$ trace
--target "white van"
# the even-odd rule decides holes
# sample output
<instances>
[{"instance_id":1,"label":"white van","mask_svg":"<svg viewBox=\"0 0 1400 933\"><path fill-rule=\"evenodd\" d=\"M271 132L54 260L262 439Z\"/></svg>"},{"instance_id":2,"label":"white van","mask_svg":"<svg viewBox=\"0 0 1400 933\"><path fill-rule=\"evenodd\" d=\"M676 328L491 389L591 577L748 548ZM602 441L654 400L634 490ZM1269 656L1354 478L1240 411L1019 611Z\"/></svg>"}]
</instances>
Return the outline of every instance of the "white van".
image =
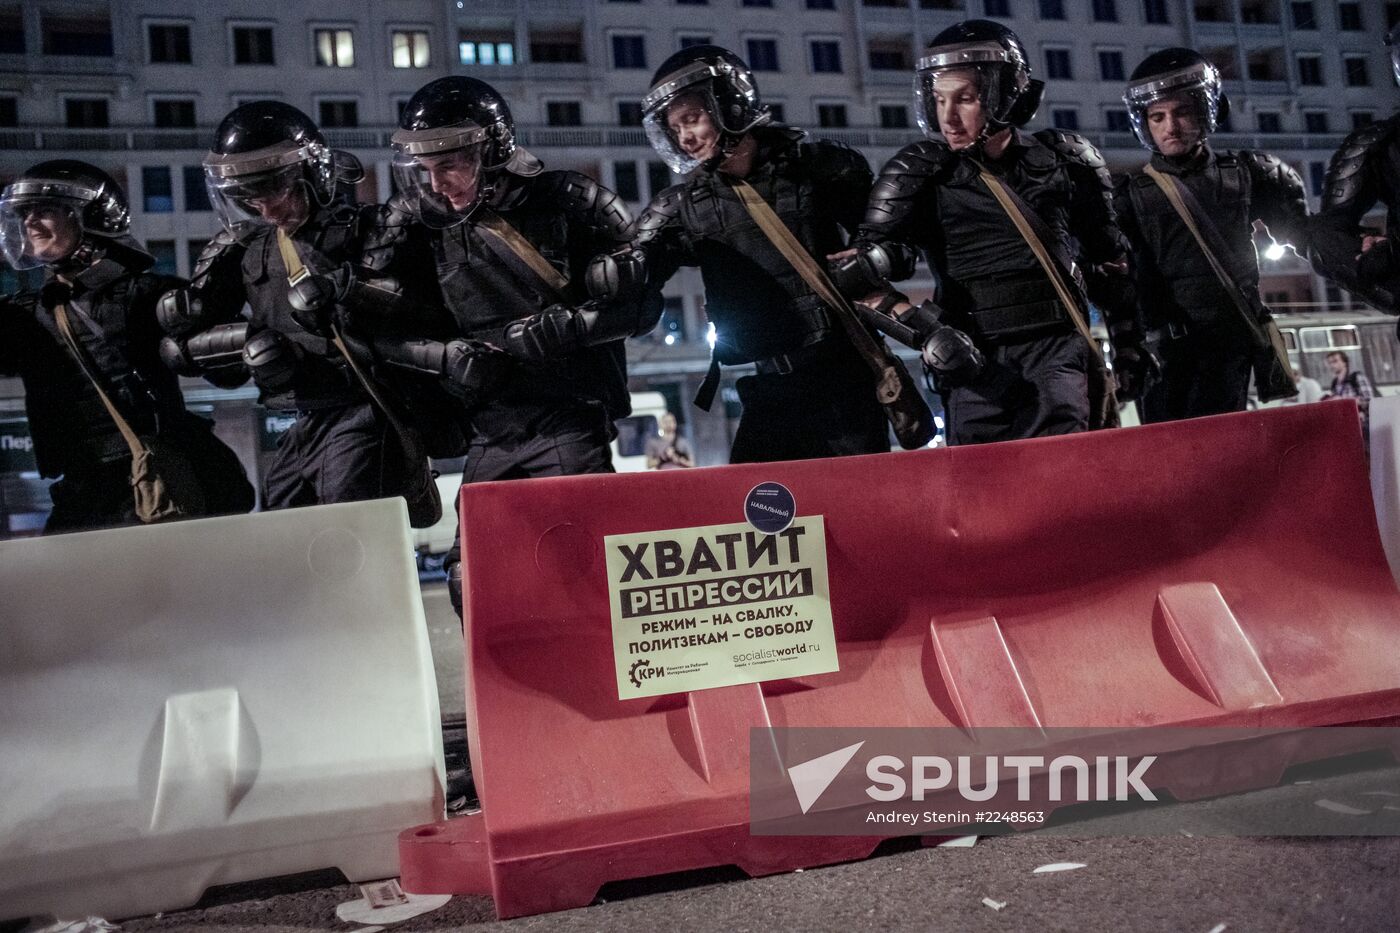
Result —
<instances>
[{"instance_id":1,"label":"white van","mask_svg":"<svg viewBox=\"0 0 1400 933\"><path fill-rule=\"evenodd\" d=\"M615 422L618 435L611 443L613 467L620 473L639 472L646 469L645 449L647 440L659 433L660 417L667 412L665 397L659 392L633 392L631 396L632 414ZM440 473L436 480L443 507L443 516L430 528L414 529L414 543L420 570L434 570L440 567L441 559L452 546L457 527L456 501L462 480L463 458L433 462Z\"/></svg>"}]
</instances>

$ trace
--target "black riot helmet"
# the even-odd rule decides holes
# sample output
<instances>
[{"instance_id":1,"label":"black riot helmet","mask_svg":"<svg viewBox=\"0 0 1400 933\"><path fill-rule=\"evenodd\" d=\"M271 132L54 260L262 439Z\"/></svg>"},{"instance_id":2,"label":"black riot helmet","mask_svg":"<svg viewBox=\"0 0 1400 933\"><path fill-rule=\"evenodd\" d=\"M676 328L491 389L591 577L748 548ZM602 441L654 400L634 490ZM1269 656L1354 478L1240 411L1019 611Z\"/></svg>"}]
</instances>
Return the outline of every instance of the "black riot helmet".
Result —
<instances>
[{"instance_id":1,"label":"black riot helmet","mask_svg":"<svg viewBox=\"0 0 1400 933\"><path fill-rule=\"evenodd\" d=\"M203 160L209 196L225 227L237 236L256 226L269 224L258 206L300 193L307 199L306 216L331 203L338 180L351 181L359 166L350 156L340 165L313 121L300 110L282 102L264 100L241 105L227 115L217 129L215 144Z\"/></svg>"},{"instance_id":2,"label":"black riot helmet","mask_svg":"<svg viewBox=\"0 0 1400 933\"><path fill-rule=\"evenodd\" d=\"M1397 84L1400 84L1400 21L1388 32L1385 40L1389 53L1393 71Z\"/></svg>"},{"instance_id":3,"label":"black riot helmet","mask_svg":"<svg viewBox=\"0 0 1400 933\"><path fill-rule=\"evenodd\" d=\"M1031 77L1031 69L1024 45L1014 32L1001 24L985 20L970 20L947 28L934 37L917 63L915 83L916 112L921 129L930 140L940 132L936 106L935 85L938 75L956 69L971 69L977 73L979 94L987 121L980 138L984 138L1008 126L1022 126L1034 116L1044 91L1044 83Z\"/></svg>"},{"instance_id":4,"label":"black riot helmet","mask_svg":"<svg viewBox=\"0 0 1400 933\"><path fill-rule=\"evenodd\" d=\"M1204 138L1216 131L1229 114L1229 101L1224 92L1219 70L1199 53L1189 48L1167 48L1149 56L1132 72L1123 99L1127 106L1132 128L1143 146L1153 151L1159 151L1147 124L1147 110L1152 104L1177 95L1186 95L1195 106Z\"/></svg>"},{"instance_id":5,"label":"black riot helmet","mask_svg":"<svg viewBox=\"0 0 1400 933\"><path fill-rule=\"evenodd\" d=\"M125 236L129 230L130 213L125 193L107 173L87 163L73 160L51 160L32 166L0 193L0 247L11 267L20 270L54 264L70 257L85 243L93 245L91 237L112 239ZM63 250L62 255L49 255L56 229L60 240L71 239L72 246ZM26 232L26 220L39 213L50 221Z\"/></svg>"},{"instance_id":6,"label":"black riot helmet","mask_svg":"<svg viewBox=\"0 0 1400 933\"><path fill-rule=\"evenodd\" d=\"M748 131L771 122L771 114L761 101L753 74L745 62L732 52L714 45L699 45L684 49L670 56L655 72L650 89L642 101L644 126L650 143L676 174L685 174L696 168L701 161L683 151L666 119L671 105L681 98L693 95L715 124L720 136L718 156L727 155Z\"/></svg>"},{"instance_id":7,"label":"black riot helmet","mask_svg":"<svg viewBox=\"0 0 1400 933\"><path fill-rule=\"evenodd\" d=\"M501 172L527 177L539 174L544 168L538 159L517 142L513 118L504 97L486 82L465 76L452 76L434 80L417 91L405 106L400 123L391 140L396 153L392 168L399 190L405 194L426 225L441 228L463 222L476 206L489 198Z\"/></svg>"}]
</instances>

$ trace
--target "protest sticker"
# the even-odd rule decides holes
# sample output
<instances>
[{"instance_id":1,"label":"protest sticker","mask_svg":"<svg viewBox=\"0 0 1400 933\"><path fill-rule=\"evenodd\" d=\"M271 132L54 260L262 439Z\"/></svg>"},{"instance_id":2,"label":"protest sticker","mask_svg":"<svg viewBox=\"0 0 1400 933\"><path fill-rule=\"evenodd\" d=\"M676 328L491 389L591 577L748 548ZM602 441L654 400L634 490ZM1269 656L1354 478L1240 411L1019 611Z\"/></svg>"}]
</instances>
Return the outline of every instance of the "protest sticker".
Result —
<instances>
[{"instance_id":1,"label":"protest sticker","mask_svg":"<svg viewBox=\"0 0 1400 933\"><path fill-rule=\"evenodd\" d=\"M839 669L830 603L823 516L803 516L777 534L763 534L746 522L604 537L619 698L628 699L832 672Z\"/></svg>"}]
</instances>

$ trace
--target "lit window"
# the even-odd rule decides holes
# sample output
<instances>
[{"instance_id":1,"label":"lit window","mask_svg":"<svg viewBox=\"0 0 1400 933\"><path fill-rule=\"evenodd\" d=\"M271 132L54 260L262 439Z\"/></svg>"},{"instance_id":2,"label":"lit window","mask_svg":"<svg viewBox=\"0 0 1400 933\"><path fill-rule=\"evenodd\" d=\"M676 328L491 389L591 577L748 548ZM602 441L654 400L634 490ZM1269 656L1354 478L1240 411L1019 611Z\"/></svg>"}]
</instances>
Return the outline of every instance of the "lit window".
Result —
<instances>
[{"instance_id":1,"label":"lit window","mask_svg":"<svg viewBox=\"0 0 1400 933\"><path fill-rule=\"evenodd\" d=\"M428 68L430 63L429 40L427 31L414 31L396 30L392 32L391 43L392 67L397 68Z\"/></svg>"},{"instance_id":2,"label":"lit window","mask_svg":"<svg viewBox=\"0 0 1400 933\"><path fill-rule=\"evenodd\" d=\"M354 67L353 35L350 29L316 29L314 33L316 52L316 65L324 67Z\"/></svg>"}]
</instances>

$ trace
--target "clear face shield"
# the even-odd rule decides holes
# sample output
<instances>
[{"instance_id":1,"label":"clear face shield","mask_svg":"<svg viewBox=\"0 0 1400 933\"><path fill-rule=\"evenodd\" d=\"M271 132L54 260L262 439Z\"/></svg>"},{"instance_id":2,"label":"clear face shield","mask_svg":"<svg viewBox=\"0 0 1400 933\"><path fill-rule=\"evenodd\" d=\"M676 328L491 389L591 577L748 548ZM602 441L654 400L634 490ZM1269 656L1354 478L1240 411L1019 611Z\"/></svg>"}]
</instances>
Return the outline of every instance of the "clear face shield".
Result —
<instances>
[{"instance_id":1,"label":"clear face shield","mask_svg":"<svg viewBox=\"0 0 1400 933\"><path fill-rule=\"evenodd\" d=\"M483 158L484 144L477 144L442 152L414 154L401 149L396 154L392 164L392 172L398 189L415 205L419 219L426 225L435 229L445 229L464 222L485 197L487 187L484 183Z\"/></svg>"},{"instance_id":2,"label":"clear face shield","mask_svg":"<svg viewBox=\"0 0 1400 933\"><path fill-rule=\"evenodd\" d=\"M1202 139L1214 133L1218 127L1221 117L1219 76L1213 66L1202 64L1188 67L1179 71L1130 84L1123 97L1134 133L1144 147L1155 152L1160 151L1149 126L1148 112L1153 104L1185 96L1194 110L1200 127Z\"/></svg>"},{"instance_id":3,"label":"clear face shield","mask_svg":"<svg viewBox=\"0 0 1400 933\"><path fill-rule=\"evenodd\" d=\"M7 187L0 196L0 249L9 265L19 272L57 263L71 256L83 242L82 210L85 202L79 198L37 193L25 190L33 187L35 183L18 182Z\"/></svg>"},{"instance_id":4,"label":"clear face shield","mask_svg":"<svg viewBox=\"0 0 1400 933\"><path fill-rule=\"evenodd\" d=\"M996 41L973 41L938 47L930 50L918 59L914 83L915 111L919 126L927 138L933 139L944 134L938 116L938 96L948 98L973 90L981 107L980 117L982 124L972 135L978 141L989 131L1004 127L1018 96L1028 88L1029 78L1008 50Z\"/></svg>"},{"instance_id":5,"label":"clear face shield","mask_svg":"<svg viewBox=\"0 0 1400 933\"><path fill-rule=\"evenodd\" d=\"M217 177L206 170L206 185L211 203L225 228L238 237L260 227L271 226L293 230L310 216L313 197L301 166L297 164L274 171L247 176Z\"/></svg>"},{"instance_id":6,"label":"clear face shield","mask_svg":"<svg viewBox=\"0 0 1400 933\"><path fill-rule=\"evenodd\" d=\"M717 118L719 108L707 84L687 88L655 103L643 116L643 124L649 143L673 172L679 175L687 174L719 153L722 140L721 122Z\"/></svg>"},{"instance_id":7,"label":"clear face shield","mask_svg":"<svg viewBox=\"0 0 1400 933\"><path fill-rule=\"evenodd\" d=\"M938 114L938 101L940 93L946 98L961 93L970 86L980 104L983 124L978 130L984 130L991 125L989 119L995 112L996 92L999 70L994 68L958 66L917 71L914 82L915 111L917 123L927 139L939 139L943 133Z\"/></svg>"},{"instance_id":8,"label":"clear face shield","mask_svg":"<svg viewBox=\"0 0 1400 933\"><path fill-rule=\"evenodd\" d=\"M1400 85L1400 23L1391 29L1386 38L1386 44L1388 48L1391 63L1396 82Z\"/></svg>"}]
</instances>

